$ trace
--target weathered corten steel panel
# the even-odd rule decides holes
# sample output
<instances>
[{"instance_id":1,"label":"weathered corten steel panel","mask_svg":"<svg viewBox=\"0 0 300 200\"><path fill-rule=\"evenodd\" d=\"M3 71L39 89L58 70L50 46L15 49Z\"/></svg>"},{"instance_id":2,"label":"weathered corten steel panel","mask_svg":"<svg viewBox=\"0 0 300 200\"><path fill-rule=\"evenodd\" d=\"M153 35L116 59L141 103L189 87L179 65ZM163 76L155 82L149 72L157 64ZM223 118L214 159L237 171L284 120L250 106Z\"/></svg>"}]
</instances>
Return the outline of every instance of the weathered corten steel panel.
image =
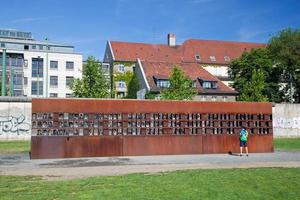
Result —
<instances>
[{"instance_id":1,"label":"weathered corten steel panel","mask_svg":"<svg viewBox=\"0 0 300 200\"><path fill-rule=\"evenodd\" d=\"M244 125L250 134L248 144L250 152L273 152L272 105L268 103L215 102L179 101L122 100L71 99L32 99L32 133L31 158L35 159L42 158L67 158L98 156L122 156L145 155L174 154L226 153L239 151L239 129Z\"/></svg>"},{"instance_id":2,"label":"weathered corten steel panel","mask_svg":"<svg viewBox=\"0 0 300 200\"><path fill-rule=\"evenodd\" d=\"M49 137L40 137L32 136L31 139L31 158L33 159L37 159L56 158L64 158L68 157L66 153L66 137L53 136Z\"/></svg>"},{"instance_id":3,"label":"weathered corten steel panel","mask_svg":"<svg viewBox=\"0 0 300 200\"><path fill-rule=\"evenodd\" d=\"M86 99L48 99L38 98L36 99L32 99L32 112L39 112L52 113L56 112L89 113L151 113L155 112L166 113L193 113L197 112L202 113L242 113L255 114L259 113L264 114L272 114L272 103L240 102L210 102L188 101L164 101L142 100L114 100L112 99L108 100Z\"/></svg>"},{"instance_id":4,"label":"weathered corten steel panel","mask_svg":"<svg viewBox=\"0 0 300 200\"><path fill-rule=\"evenodd\" d=\"M183 136L169 135L159 135L157 136L123 136L123 156L146 155L166 155L187 154L202 154L202 135L187 135Z\"/></svg>"},{"instance_id":5,"label":"weathered corten steel panel","mask_svg":"<svg viewBox=\"0 0 300 200\"><path fill-rule=\"evenodd\" d=\"M123 146L121 137L113 136L104 136L100 137L92 136L84 136L80 137L74 136L32 136L31 151L31 158L34 159L57 158L67 158L86 157L109 156L122 156L122 150Z\"/></svg>"}]
</instances>

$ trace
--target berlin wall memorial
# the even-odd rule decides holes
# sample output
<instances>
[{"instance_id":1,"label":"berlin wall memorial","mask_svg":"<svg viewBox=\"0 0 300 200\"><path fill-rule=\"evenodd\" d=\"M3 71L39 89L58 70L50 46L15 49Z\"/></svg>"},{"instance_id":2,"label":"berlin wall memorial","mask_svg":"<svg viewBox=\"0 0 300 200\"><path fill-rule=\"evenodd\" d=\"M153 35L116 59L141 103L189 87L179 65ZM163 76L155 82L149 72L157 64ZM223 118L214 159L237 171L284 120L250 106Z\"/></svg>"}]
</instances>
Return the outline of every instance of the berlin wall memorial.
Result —
<instances>
[{"instance_id":1,"label":"berlin wall memorial","mask_svg":"<svg viewBox=\"0 0 300 200\"><path fill-rule=\"evenodd\" d=\"M218 153L239 152L239 130L244 125L249 131L250 135L249 146L250 152L273 152L272 103L215 102L183 101L128 100L107 100L85 99L40 99L32 99L32 126L31 149L31 158L35 159L44 158L61 158L105 156L163 155L170 154L195 154Z\"/></svg>"}]
</instances>

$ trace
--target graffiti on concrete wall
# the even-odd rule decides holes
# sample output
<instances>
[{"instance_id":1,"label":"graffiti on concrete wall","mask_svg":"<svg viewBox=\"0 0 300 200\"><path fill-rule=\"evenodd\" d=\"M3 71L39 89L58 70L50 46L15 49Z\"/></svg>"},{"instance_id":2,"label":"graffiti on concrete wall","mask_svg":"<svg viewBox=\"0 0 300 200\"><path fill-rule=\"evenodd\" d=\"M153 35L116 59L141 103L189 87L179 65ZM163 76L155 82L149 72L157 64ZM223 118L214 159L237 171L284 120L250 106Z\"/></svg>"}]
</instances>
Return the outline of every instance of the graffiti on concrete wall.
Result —
<instances>
[{"instance_id":1,"label":"graffiti on concrete wall","mask_svg":"<svg viewBox=\"0 0 300 200\"><path fill-rule=\"evenodd\" d=\"M274 118L273 123L273 127L276 128L294 129L300 129L300 117L289 118L285 118L282 117L278 118Z\"/></svg>"},{"instance_id":2,"label":"graffiti on concrete wall","mask_svg":"<svg viewBox=\"0 0 300 200\"><path fill-rule=\"evenodd\" d=\"M0 135L2 135L4 133L16 133L17 135L24 134L31 134L29 133L30 129L30 124L25 121L25 119L26 119L24 115L20 115L19 117L15 117L15 116L10 115L8 116L0 116Z\"/></svg>"}]
</instances>

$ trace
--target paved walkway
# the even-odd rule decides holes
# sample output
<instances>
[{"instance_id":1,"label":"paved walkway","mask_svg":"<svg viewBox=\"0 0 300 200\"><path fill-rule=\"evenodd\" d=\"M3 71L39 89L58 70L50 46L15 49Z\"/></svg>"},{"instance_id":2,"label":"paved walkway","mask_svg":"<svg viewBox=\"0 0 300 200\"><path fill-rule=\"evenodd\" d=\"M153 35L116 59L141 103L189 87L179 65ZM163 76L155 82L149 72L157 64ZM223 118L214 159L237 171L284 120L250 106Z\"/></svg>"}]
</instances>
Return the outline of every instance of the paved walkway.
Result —
<instances>
[{"instance_id":1,"label":"paved walkway","mask_svg":"<svg viewBox=\"0 0 300 200\"><path fill-rule=\"evenodd\" d=\"M279 152L272 153L250 154L250 157L225 154L193 155L177 155L155 156L114 157L89 158L71 159L56 159L30 160L27 154L18 154L0 155L0 175L38 175L50 180L65 179L84 178L94 176L105 176L122 175L132 173L156 173L170 171L189 169L201 169L224 168L244 168L267 167L300 167L300 152L289 152L277 151Z\"/></svg>"}]
</instances>

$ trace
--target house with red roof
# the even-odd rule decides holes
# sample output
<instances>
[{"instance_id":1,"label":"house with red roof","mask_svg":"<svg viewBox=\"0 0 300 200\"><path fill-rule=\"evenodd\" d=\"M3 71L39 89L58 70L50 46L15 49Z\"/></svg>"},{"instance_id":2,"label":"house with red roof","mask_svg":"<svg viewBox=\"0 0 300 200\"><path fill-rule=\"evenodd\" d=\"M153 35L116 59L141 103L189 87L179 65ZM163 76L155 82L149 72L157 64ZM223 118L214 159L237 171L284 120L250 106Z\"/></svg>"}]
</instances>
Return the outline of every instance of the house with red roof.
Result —
<instances>
[{"instance_id":1,"label":"house with red roof","mask_svg":"<svg viewBox=\"0 0 300 200\"><path fill-rule=\"evenodd\" d=\"M195 87L199 94L195 96L194 100L207 101L235 101L235 99L238 94L239 93L226 85L216 77L211 74L198 64L190 62L188 63L172 63L163 61L159 62L155 61L141 61L139 58L136 63L135 71L140 80L141 88L151 92L159 96L160 91L169 87L170 84L168 79L174 66L176 66L181 69L188 78L193 81L193 87Z\"/></svg>"},{"instance_id":2,"label":"house with red roof","mask_svg":"<svg viewBox=\"0 0 300 200\"><path fill-rule=\"evenodd\" d=\"M220 94L217 99L225 97L226 91L232 94L226 97L229 100L233 100L229 96L238 94L229 87L231 81L228 75L228 66L232 59L236 59L244 53L256 48L265 48L266 44L254 43L207 40L188 39L180 45L176 45L176 39L174 34L168 34L168 40L167 44L151 44L130 42L108 41L107 44L103 61L110 64L112 76L112 86L115 91L115 97L120 97L125 96L127 91L126 86L127 86L126 82L117 78L117 81L113 81L114 77L120 77L122 73L132 73L134 67L139 68L144 67L145 77L141 76L139 77L146 79L150 88L144 87L149 91L159 90L151 85L156 82L157 78L153 82L148 77L160 77L164 76L168 77L170 73L165 73L169 67L175 64L185 69L189 69L189 71L184 70L194 81L201 80L204 82L204 87L208 86L209 84L199 77L209 75L209 81L212 82L217 79L218 89L201 88L199 84L197 88L200 94L211 90L215 92L206 94L211 97L205 100L213 100L217 98L213 94L217 93ZM141 63L136 63L137 59L139 59ZM154 68L149 71L152 65ZM202 74L192 74L195 73L201 73Z\"/></svg>"}]
</instances>

